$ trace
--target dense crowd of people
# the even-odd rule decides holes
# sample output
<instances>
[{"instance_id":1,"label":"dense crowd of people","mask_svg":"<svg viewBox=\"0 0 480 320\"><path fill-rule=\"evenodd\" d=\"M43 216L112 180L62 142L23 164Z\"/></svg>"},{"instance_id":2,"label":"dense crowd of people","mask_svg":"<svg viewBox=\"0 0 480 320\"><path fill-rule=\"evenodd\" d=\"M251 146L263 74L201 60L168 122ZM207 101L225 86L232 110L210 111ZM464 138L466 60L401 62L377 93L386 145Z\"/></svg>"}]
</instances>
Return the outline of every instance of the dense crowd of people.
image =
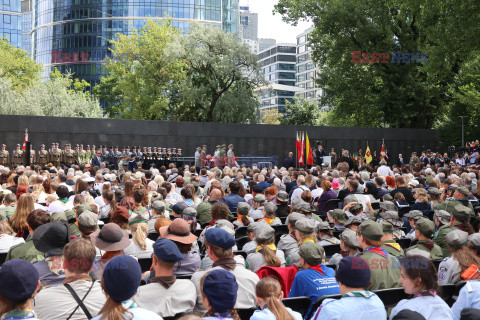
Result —
<instances>
[{"instance_id":1,"label":"dense crowd of people","mask_svg":"<svg viewBox=\"0 0 480 320\"><path fill-rule=\"evenodd\" d=\"M349 160L348 152L343 152L333 165L319 164L310 168L204 167L176 166L111 170L104 166L0 166L0 264L0 319L183 319L245 319L245 313L251 320L355 319L480 319L480 232L480 177L477 163L461 165L453 161L447 163L403 161L390 165L383 159L375 166ZM377 290L403 288L404 296L393 305L387 305ZM454 304L447 304L441 287L456 284L459 290ZM309 303L305 309L286 302L308 297Z\"/></svg>"}]
</instances>

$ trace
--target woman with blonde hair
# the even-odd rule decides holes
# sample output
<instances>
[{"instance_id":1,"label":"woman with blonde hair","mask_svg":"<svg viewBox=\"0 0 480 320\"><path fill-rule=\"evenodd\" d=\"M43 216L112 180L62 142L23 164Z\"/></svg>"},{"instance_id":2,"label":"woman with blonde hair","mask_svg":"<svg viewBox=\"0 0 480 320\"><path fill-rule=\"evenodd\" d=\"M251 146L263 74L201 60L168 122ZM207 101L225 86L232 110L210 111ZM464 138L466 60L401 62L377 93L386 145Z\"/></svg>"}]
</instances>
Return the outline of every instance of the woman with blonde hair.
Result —
<instances>
[{"instance_id":1,"label":"woman with blonde hair","mask_svg":"<svg viewBox=\"0 0 480 320\"><path fill-rule=\"evenodd\" d=\"M0 253L5 253L9 252L10 248L15 245L22 243L24 243L24 239L20 237L15 237L14 234L13 230L10 226L6 220L2 221L0 221Z\"/></svg>"},{"instance_id":2,"label":"woman with blonde hair","mask_svg":"<svg viewBox=\"0 0 480 320\"><path fill-rule=\"evenodd\" d=\"M13 229L17 234L18 237L26 238L28 235L28 227L27 218L28 214L34 210L34 197L30 194L26 193L22 194L18 200L15 212L10 219L10 223Z\"/></svg>"},{"instance_id":3,"label":"woman with blonde hair","mask_svg":"<svg viewBox=\"0 0 480 320\"><path fill-rule=\"evenodd\" d=\"M26 186L28 188L30 184L29 185L29 180L27 176L25 175L20 175L18 179L17 184L19 186Z\"/></svg>"},{"instance_id":4,"label":"woman with blonde hair","mask_svg":"<svg viewBox=\"0 0 480 320\"><path fill-rule=\"evenodd\" d=\"M128 247L124 249L124 254L130 255L134 256L138 258L150 258L153 252L153 247L154 241L147 237L148 233L148 228L147 221L143 219L142 214L133 213L129 220L129 225L132 236L131 243Z\"/></svg>"},{"instance_id":5,"label":"woman with blonde hair","mask_svg":"<svg viewBox=\"0 0 480 320\"><path fill-rule=\"evenodd\" d=\"M259 271L257 270L264 266L279 267L285 267L285 257L283 251L277 249L275 245L275 230L270 226L263 222L260 222L254 230L255 240L257 244L257 248L255 252L248 255L246 260L248 264L248 268L254 272Z\"/></svg>"},{"instance_id":6,"label":"woman with blonde hair","mask_svg":"<svg viewBox=\"0 0 480 320\"><path fill-rule=\"evenodd\" d=\"M416 200L416 201L412 206L410 210L417 210L422 211L423 214L431 219L432 219L433 213L426 190L422 188L416 188L414 193L413 196Z\"/></svg>"},{"instance_id":7,"label":"woman with blonde hair","mask_svg":"<svg viewBox=\"0 0 480 320\"><path fill-rule=\"evenodd\" d=\"M250 318L250 320L301 320L303 319L301 314L285 307L281 301L283 300L284 296L280 283L275 279L271 277L265 277L257 283L255 291L256 299L261 310L256 310Z\"/></svg>"}]
</instances>

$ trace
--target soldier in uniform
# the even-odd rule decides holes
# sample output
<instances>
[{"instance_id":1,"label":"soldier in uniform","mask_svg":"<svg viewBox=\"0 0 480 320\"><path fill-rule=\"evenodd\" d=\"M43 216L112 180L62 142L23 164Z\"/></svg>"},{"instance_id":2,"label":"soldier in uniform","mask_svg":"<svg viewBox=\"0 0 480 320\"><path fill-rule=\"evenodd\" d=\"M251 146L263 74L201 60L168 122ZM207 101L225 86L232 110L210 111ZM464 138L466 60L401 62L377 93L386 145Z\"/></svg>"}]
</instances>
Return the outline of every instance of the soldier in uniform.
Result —
<instances>
[{"instance_id":1,"label":"soldier in uniform","mask_svg":"<svg viewBox=\"0 0 480 320\"><path fill-rule=\"evenodd\" d=\"M103 158L104 157L106 159L108 159L109 155L109 150L108 152L107 147L105 144L102 148L101 153Z\"/></svg>"},{"instance_id":2,"label":"soldier in uniform","mask_svg":"<svg viewBox=\"0 0 480 320\"><path fill-rule=\"evenodd\" d=\"M171 162L175 164L176 166L177 158L176 148L172 148L171 158Z\"/></svg>"},{"instance_id":3,"label":"soldier in uniform","mask_svg":"<svg viewBox=\"0 0 480 320\"><path fill-rule=\"evenodd\" d=\"M57 143L52 143L52 147L49 152L49 162L50 162L56 167L60 166L61 159L62 155L61 150L58 148Z\"/></svg>"},{"instance_id":4,"label":"soldier in uniform","mask_svg":"<svg viewBox=\"0 0 480 320\"><path fill-rule=\"evenodd\" d=\"M161 149L161 148L154 147L153 146L151 155L152 159L151 162L148 168L148 169L152 167L159 168L160 168L162 160Z\"/></svg>"},{"instance_id":5,"label":"soldier in uniform","mask_svg":"<svg viewBox=\"0 0 480 320\"><path fill-rule=\"evenodd\" d=\"M166 162L167 158L167 150L164 146L164 148L162 148L162 152L161 165L166 167L167 166Z\"/></svg>"},{"instance_id":6,"label":"soldier in uniform","mask_svg":"<svg viewBox=\"0 0 480 320\"><path fill-rule=\"evenodd\" d=\"M221 146L217 144L213 159L214 165L214 166L219 167L220 167L220 161L221 157L220 156Z\"/></svg>"},{"instance_id":7,"label":"soldier in uniform","mask_svg":"<svg viewBox=\"0 0 480 320\"><path fill-rule=\"evenodd\" d=\"M227 159L226 144L222 144L222 147L220 151L220 162L221 166L226 166L227 164Z\"/></svg>"},{"instance_id":8,"label":"soldier in uniform","mask_svg":"<svg viewBox=\"0 0 480 320\"><path fill-rule=\"evenodd\" d=\"M91 155L92 158L96 156L96 146L94 145L92 145L92 147L90 151Z\"/></svg>"},{"instance_id":9,"label":"soldier in uniform","mask_svg":"<svg viewBox=\"0 0 480 320\"><path fill-rule=\"evenodd\" d=\"M182 167L184 164L182 152L182 149L181 148L177 148L177 165L178 167Z\"/></svg>"},{"instance_id":10,"label":"soldier in uniform","mask_svg":"<svg viewBox=\"0 0 480 320\"><path fill-rule=\"evenodd\" d=\"M75 149L75 157L77 160L80 155L80 145L78 144L76 144Z\"/></svg>"},{"instance_id":11,"label":"soldier in uniform","mask_svg":"<svg viewBox=\"0 0 480 320\"><path fill-rule=\"evenodd\" d=\"M126 149L126 155L127 159L129 159L131 154L130 150L130 146L127 146Z\"/></svg>"},{"instance_id":12,"label":"soldier in uniform","mask_svg":"<svg viewBox=\"0 0 480 320\"><path fill-rule=\"evenodd\" d=\"M122 152L119 151L119 147L117 146L115 146L113 154L114 162L114 168L115 170L119 170L119 166L118 165L119 161L122 157Z\"/></svg>"},{"instance_id":13,"label":"soldier in uniform","mask_svg":"<svg viewBox=\"0 0 480 320\"><path fill-rule=\"evenodd\" d=\"M12 153L12 162L14 167L17 166L22 165L24 161L23 162L24 156L24 152L21 148L21 144L17 144L16 148Z\"/></svg>"},{"instance_id":14,"label":"soldier in uniform","mask_svg":"<svg viewBox=\"0 0 480 320\"><path fill-rule=\"evenodd\" d=\"M45 145L43 144L39 147L41 148L38 153L37 158L38 165L45 167L49 160L49 154L47 150L45 150Z\"/></svg>"},{"instance_id":15,"label":"soldier in uniform","mask_svg":"<svg viewBox=\"0 0 480 320\"><path fill-rule=\"evenodd\" d=\"M233 149L233 144L229 144L227 154L228 166L231 167L235 166L235 157Z\"/></svg>"},{"instance_id":16,"label":"soldier in uniform","mask_svg":"<svg viewBox=\"0 0 480 320\"><path fill-rule=\"evenodd\" d=\"M65 146L65 150L63 151L62 156L61 163L66 166L69 167L76 163L76 153L75 151L71 149L71 144L69 143L68 142Z\"/></svg>"},{"instance_id":17,"label":"soldier in uniform","mask_svg":"<svg viewBox=\"0 0 480 320\"><path fill-rule=\"evenodd\" d=\"M84 147L83 144L80 144L79 149L79 153L81 156L85 156L87 153L85 149L84 151Z\"/></svg>"},{"instance_id":18,"label":"soldier in uniform","mask_svg":"<svg viewBox=\"0 0 480 320\"><path fill-rule=\"evenodd\" d=\"M34 152L33 147L33 146L34 145L30 144L30 165L32 166L36 164L35 150Z\"/></svg>"},{"instance_id":19,"label":"soldier in uniform","mask_svg":"<svg viewBox=\"0 0 480 320\"><path fill-rule=\"evenodd\" d=\"M413 152L410 159L410 164L412 167L416 167L420 162L420 160L416 153L417 152Z\"/></svg>"},{"instance_id":20,"label":"soldier in uniform","mask_svg":"<svg viewBox=\"0 0 480 320\"><path fill-rule=\"evenodd\" d=\"M1 145L0 158L0 165L7 166L9 166L10 162L9 161L9 151L6 150L6 145L4 144Z\"/></svg>"},{"instance_id":21,"label":"soldier in uniform","mask_svg":"<svg viewBox=\"0 0 480 320\"><path fill-rule=\"evenodd\" d=\"M171 148L167 148L166 151L165 161L165 165L168 169L168 167L171 162Z\"/></svg>"}]
</instances>

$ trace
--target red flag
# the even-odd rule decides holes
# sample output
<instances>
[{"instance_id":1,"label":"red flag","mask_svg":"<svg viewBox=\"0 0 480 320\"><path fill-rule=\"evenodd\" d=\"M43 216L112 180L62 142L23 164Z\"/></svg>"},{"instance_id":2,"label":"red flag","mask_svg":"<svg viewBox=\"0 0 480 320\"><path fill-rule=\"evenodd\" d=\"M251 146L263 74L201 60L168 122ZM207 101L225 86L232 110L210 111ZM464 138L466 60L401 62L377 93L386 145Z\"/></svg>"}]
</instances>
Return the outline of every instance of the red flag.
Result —
<instances>
[{"instance_id":1,"label":"red flag","mask_svg":"<svg viewBox=\"0 0 480 320\"><path fill-rule=\"evenodd\" d=\"M23 151L26 151L26 143L28 140L28 132L26 132L25 135L25 137L22 148Z\"/></svg>"},{"instance_id":2,"label":"red flag","mask_svg":"<svg viewBox=\"0 0 480 320\"><path fill-rule=\"evenodd\" d=\"M385 148L384 144L384 140L382 143L382 146L380 154L382 159L384 159L386 156Z\"/></svg>"},{"instance_id":3,"label":"red flag","mask_svg":"<svg viewBox=\"0 0 480 320\"><path fill-rule=\"evenodd\" d=\"M304 151L305 147L304 134L302 133L300 133L301 137L300 149L298 153L298 165L300 166L304 164Z\"/></svg>"},{"instance_id":4,"label":"red flag","mask_svg":"<svg viewBox=\"0 0 480 320\"><path fill-rule=\"evenodd\" d=\"M297 155L299 155L300 154L301 142L297 131L296 136L296 145Z\"/></svg>"},{"instance_id":5,"label":"red flag","mask_svg":"<svg viewBox=\"0 0 480 320\"><path fill-rule=\"evenodd\" d=\"M308 136L308 133L306 133L306 159L307 165L313 165L313 153L310 144Z\"/></svg>"}]
</instances>

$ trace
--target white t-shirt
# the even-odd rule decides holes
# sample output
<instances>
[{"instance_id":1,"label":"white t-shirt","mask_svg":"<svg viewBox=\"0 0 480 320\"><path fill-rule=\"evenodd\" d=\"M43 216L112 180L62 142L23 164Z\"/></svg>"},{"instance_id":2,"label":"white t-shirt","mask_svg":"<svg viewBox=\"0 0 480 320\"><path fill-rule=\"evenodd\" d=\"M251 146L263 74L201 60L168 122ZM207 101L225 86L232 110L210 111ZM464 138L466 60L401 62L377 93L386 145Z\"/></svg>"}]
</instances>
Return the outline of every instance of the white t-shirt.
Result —
<instances>
[{"instance_id":1,"label":"white t-shirt","mask_svg":"<svg viewBox=\"0 0 480 320\"><path fill-rule=\"evenodd\" d=\"M13 246L19 244L24 243L24 239L20 237L16 237L11 235L4 234L0 234L0 253L7 253L10 249Z\"/></svg>"}]
</instances>

